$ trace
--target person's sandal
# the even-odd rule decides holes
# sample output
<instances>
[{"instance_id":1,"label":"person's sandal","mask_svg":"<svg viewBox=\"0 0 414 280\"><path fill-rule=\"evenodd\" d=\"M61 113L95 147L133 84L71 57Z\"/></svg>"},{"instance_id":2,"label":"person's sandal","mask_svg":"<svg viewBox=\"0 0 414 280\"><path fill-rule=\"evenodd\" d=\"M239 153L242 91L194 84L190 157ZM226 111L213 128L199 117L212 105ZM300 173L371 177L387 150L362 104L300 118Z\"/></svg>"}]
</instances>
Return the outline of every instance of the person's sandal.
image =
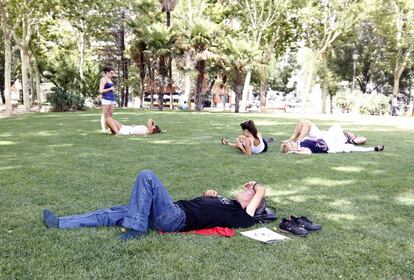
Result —
<instances>
[{"instance_id":1,"label":"person's sandal","mask_svg":"<svg viewBox=\"0 0 414 280\"><path fill-rule=\"evenodd\" d=\"M379 152L384 150L384 145L379 145L380 146L377 146L373 149L377 152Z\"/></svg>"}]
</instances>

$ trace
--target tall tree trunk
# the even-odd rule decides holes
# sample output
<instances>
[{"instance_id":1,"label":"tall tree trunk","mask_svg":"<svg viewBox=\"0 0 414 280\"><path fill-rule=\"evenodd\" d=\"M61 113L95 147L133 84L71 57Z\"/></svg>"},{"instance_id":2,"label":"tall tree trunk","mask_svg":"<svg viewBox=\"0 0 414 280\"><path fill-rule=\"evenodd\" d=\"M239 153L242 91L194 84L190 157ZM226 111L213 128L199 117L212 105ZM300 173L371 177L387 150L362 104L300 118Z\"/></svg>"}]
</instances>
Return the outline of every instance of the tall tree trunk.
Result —
<instances>
[{"instance_id":1,"label":"tall tree trunk","mask_svg":"<svg viewBox=\"0 0 414 280\"><path fill-rule=\"evenodd\" d=\"M196 67L196 68L198 72L197 80L196 93L196 109L197 111L201 111L202 109L202 103L203 85L205 77L205 60L201 60L197 62Z\"/></svg>"},{"instance_id":2,"label":"tall tree trunk","mask_svg":"<svg viewBox=\"0 0 414 280\"><path fill-rule=\"evenodd\" d=\"M328 69L328 60L327 53L323 53L322 55L323 67L323 79L322 98L322 105L321 112L322 114L326 114L326 100L329 93L328 84L329 84Z\"/></svg>"},{"instance_id":3,"label":"tall tree trunk","mask_svg":"<svg viewBox=\"0 0 414 280\"><path fill-rule=\"evenodd\" d=\"M141 101L140 108L143 108L145 93L145 77L146 73L145 64L145 56L143 51L141 51L139 57L139 67L140 71L141 89Z\"/></svg>"},{"instance_id":4,"label":"tall tree trunk","mask_svg":"<svg viewBox=\"0 0 414 280\"><path fill-rule=\"evenodd\" d=\"M23 99L24 104L25 108L25 112L30 112L31 104L30 105L29 86L29 76L28 78L30 64L29 49L29 45L32 33L31 26L29 22L29 15L24 15L22 18L22 38L20 46L20 50L22 65L21 64L22 77Z\"/></svg>"},{"instance_id":5,"label":"tall tree trunk","mask_svg":"<svg viewBox=\"0 0 414 280\"><path fill-rule=\"evenodd\" d=\"M243 87L243 78L244 72L238 69L237 68L236 77L234 81L235 100L235 113L239 113L240 103Z\"/></svg>"},{"instance_id":6,"label":"tall tree trunk","mask_svg":"<svg viewBox=\"0 0 414 280\"><path fill-rule=\"evenodd\" d=\"M393 96L397 96L399 93L399 85L401 76L403 71L404 71L405 67L405 65L403 64L399 64L397 59L397 61L396 66L394 72L393 92Z\"/></svg>"},{"instance_id":7,"label":"tall tree trunk","mask_svg":"<svg viewBox=\"0 0 414 280\"><path fill-rule=\"evenodd\" d=\"M248 70L245 78L244 85L242 93L241 104L240 111L242 112L246 112L246 108L247 104L248 95L250 83L252 71L250 70Z\"/></svg>"},{"instance_id":8,"label":"tall tree trunk","mask_svg":"<svg viewBox=\"0 0 414 280\"><path fill-rule=\"evenodd\" d=\"M12 53L11 46L11 35L7 29L7 28L6 24L3 24L4 49L4 83L5 81L4 88L4 93L6 100L7 113L10 118L12 116L11 83L11 51Z\"/></svg>"},{"instance_id":9,"label":"tall tree trunk","mask_svg":"<svg viewBox=\"0 0 414 280\"><path fill-rule=\"evenodd\" d=\"M313 83L313 79L315 67L314 62L310 62L312 63L309 66L309 67L306 80L306 85L303 94L302 98L303 106L303 112L307 112L306 111L308 108L308 102L309 96L312 92Z\"/></svg>"},{"instance_id":10,"label":"tall tree trunk","mask_svg":"<svg viewBox=\"0 0 414 280\"><path fill-rule=\"evenodd\" d=\"M79 38L79 44L78 42L79 50L79 63L78 68L80 81L79 82L80 95L84 96L83 88L84 84L84 69L85 49L85 41L84 24L82 20L81 25L82 30L80 31Z\"/></svg>"},{"instance_id":11,"label":"tall tree trunk","mask_svg":"<svg viewBox=\"0 0 414 280\"><path fill-rule=\"evenodd\" d=\"M191 60L191 56L190 52L186 50L184 55L185 57L185 70L186 68L185 77L185 89L184 93L185 99L187 100L187 104L189 111L191 108L191 74L190 70Z\"/></svg>"},{"instance_id":12,"label":"tall tree trunk","mask_svg":"<svg viewBox=\"0 0 414 280\"><path fill-rule=\"evenodd\" d=\"M266 78L261 80L260 87L260 102L262 107L265 107L266 105L266 97L268 85L268 79L266 76Z\"/></svg>"},{"instance_id":13,"label":"tall tree trunk","mask_svg":"<svg viewBox=\"0 0 414 280\"><path fill-rule=\"evenodd\" d=\"M123 80L126 81L128 80L129 73L128 72L128 59L125 58L123 62ZM127 107L128 107L129 91L129 84L124 82L124 88L125 92L124 101L124 106Z\"/></svg>"}]
</instances>

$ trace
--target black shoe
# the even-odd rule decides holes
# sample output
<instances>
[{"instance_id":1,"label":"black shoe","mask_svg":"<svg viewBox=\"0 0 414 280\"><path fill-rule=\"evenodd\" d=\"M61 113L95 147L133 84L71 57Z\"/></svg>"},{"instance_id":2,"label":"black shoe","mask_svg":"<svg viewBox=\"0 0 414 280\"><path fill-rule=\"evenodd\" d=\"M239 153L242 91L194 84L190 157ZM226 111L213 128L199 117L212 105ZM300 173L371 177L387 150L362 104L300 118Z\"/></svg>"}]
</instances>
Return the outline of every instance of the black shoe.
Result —
<instances>
[{"instance_id":1,"label":"black shoe","mask_svg":"<svg viewBox=\"0 0 414 280\"><path fill-rule=\"evenodd\" d=\"M43 211L43 219L46 226L46 227L51 228L58 228L59 221L57 216L52 212L49 210L45 208Z\"/></svg>"},{"instance_id":2,"label":"black shoe","mask_svg":"<svg viewBox=\"0 0 414 280\"><path fill-rule=\"evenodd\" d=\"M298 218L293 216L290 217L290 218L295 221L298 225L304 228L308 231L318 231L322 229L322 225L318 224L315 224L306 217L304 216Z\"/></svg>"},{"instance_id":3,"label":"black shoe","mask_svg":"<svg viewBox=\"0 0 414 280\"><path fill-rule=\"evenodd\" d=\"M377 146L373 149L378 152L385 150L384 149L384 145L378 145L380 146Z\"/></svg>"},{"instance_id":4,"label":"black shoe","mask_svg":"<svg viewBox=\"0 0 414 280\"><path fill-rule=\"evenodd\" d=\"M282 231L289 232L295 235L303 236L307 236L308 235L308 231L304 228L298 225L295 220L292 220L283 218L279 225L279 229Z\"/></svg>"}]
</instances>

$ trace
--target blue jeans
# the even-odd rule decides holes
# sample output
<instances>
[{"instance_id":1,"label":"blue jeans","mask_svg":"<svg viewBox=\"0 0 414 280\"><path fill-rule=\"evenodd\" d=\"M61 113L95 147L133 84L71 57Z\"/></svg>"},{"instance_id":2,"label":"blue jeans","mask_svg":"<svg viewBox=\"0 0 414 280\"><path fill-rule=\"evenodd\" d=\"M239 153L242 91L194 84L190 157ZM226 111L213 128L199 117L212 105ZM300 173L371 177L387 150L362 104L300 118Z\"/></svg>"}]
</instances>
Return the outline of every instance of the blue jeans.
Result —
<instances>
[{"instance_id":1,"label":"blue jeans","mask_svg":"<svg viewBox=\"0 0 414 280\"><path fill-rule=\"evenodd\" d=\"M83 214L59 217L59 228L64 229L72 228L89 227L112 226L117 225L143 232L147 232L148 229L154 229L166 232L176 232L181 230L185 225L185 213L179 206L174 203L162 183L152 171L148 170L144 170L138 174L135 183L133 187L128 205L120 205L88 212Z\"/></svg>"}]
</instances>

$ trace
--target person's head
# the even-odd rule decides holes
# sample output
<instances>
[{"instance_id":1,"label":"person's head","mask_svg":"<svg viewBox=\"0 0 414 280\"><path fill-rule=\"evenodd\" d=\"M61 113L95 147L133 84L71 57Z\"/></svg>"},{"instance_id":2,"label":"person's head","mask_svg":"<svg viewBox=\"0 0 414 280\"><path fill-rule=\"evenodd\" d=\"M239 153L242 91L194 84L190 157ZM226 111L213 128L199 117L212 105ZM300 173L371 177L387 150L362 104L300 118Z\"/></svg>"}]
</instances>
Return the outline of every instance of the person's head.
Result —
<instances>
[{"instance_id":1,"label":"person's head","mask_svg":"<svg viewBox=\"0 0 414 280\"><path fill-rule=\"evenodd\" d=\"M112 67L111 66L107 66L103 68L103 71L105 75L112 77L114 75L114 71Z\"/></svg>"},{"instance_id":2,"label":"person's head","mask_svg":"<svg viewBox=\"0 0 414 280\"><path fill-rule=\"evenodd\" d=\"M358 136L353 133L349 132L344 132L347 139L347 143L357 145L362 145L366 143L367 139L366 137L362 136Z\"/></svg>"},{"instance_id":3,"label":"person's head","mask_svg":"<svg viewBox=\"0 0 414 280\"><path fill-rule=\"evenodd\" d=\"M158 125L154 125L152 132L152 134L162 133L160 132L162 132L159 126Z\"/></svg>"},{"instance_id":4,"label":"person's head","mask_svg":"<svg viewBox=\"0 0 414 280\"><path fill-rule=\"evenodd\" d=\"M255 190L251 189L244 188L244 190L237 193L235 198L240 204L243 209L246 208L253 198L255 194Z\"/></svg>"},{"instance_id":5,"label":"person's head","mask_svg":"<svg viewBox=\"0 0 414 280\"><path fill-rule=\"evenodd\" d=\"M250 136L247 134L251 134L254 138L258 139L257 133L258 133L257 129L253 121L252 120L248 120L248 121L241 123L240 125L243 131L245 136Z\"/></svg>"},{"instance_id":6,"label":"person's head","mask_svg":"<svg viewBox=\"0 0 414 280\"><path fill-rule=\"evenodd\" d=\"M281 145L281 149L282 153L286 153L293 152L297 150L297 143L293 141L286 141Z\"/></svg>"}]
</instances>

